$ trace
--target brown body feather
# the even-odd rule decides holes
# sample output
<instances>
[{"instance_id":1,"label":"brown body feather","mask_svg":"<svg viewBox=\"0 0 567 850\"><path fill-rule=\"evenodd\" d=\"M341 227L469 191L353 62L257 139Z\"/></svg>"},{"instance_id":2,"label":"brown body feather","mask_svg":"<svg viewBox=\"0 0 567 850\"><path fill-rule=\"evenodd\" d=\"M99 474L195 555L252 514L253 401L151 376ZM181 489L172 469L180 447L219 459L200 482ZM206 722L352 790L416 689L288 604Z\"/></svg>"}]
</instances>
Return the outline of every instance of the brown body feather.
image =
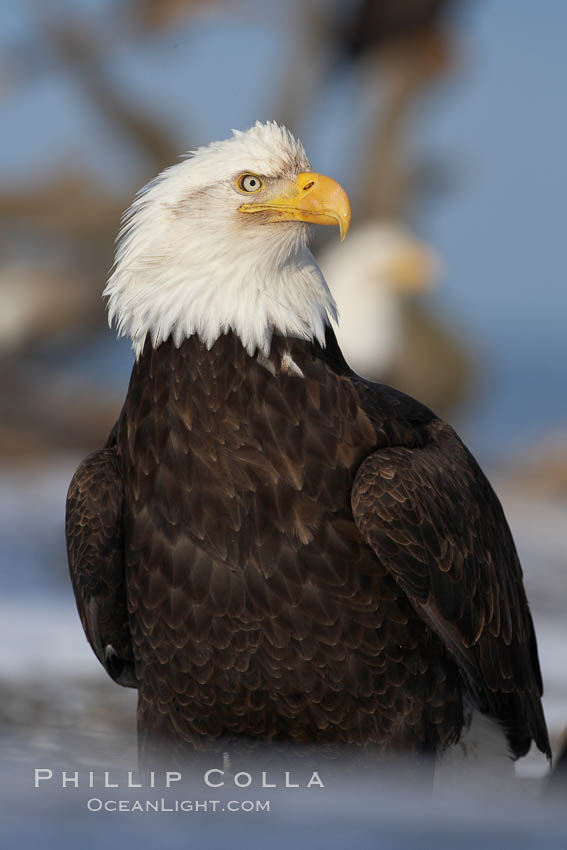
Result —
<instances>
[{"instance_id":1,"label":"brown body feather","mask_svg":"<svg viewBox=\"0 0 567 850\"><path fill-rule=\"evenodd\" d=\"M440 750L456 740L464 727L463 695L506 725L514 754L524 754L532 739L547 753L549 746L540 702L541 684L534 633L513 542L498 500L477 465L450 428L419 403L391 389L362 381L348 371L330 330L325 350L306 341L275 337L267 366L248 356L234 334L221 337L209 351L193 336L176 349L170 340L153 350L149 341L134 368L124 408L107 448L80 466L70 489L67 526L71 573L83 624L95 651L110 642L127 670L133 655L139 688L138 723L143 752L149 752L152 741L169 741L175 748L223 748L226 738L312 743L327 746L350 744L411 751ZM89 607L99 613L100 638L93 637L93 619L84 614ZM288 354L304 375L289 367Z\"/></svg>"}]
</instances>

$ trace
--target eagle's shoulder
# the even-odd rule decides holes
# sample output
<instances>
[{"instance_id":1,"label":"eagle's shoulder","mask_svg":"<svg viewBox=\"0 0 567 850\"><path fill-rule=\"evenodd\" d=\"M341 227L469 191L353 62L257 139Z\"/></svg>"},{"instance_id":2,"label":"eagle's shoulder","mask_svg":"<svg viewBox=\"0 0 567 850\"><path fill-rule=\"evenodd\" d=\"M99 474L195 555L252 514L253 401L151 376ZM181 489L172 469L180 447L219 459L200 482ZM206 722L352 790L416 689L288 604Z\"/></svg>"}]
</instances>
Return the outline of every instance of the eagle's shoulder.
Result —
<instances>
[{"instance_id":1,"label":"eagle's shoulder","mask_svg":"<svg viewBox=\"0 0 567 850\"><path fill-rule=\"evenodd\" d=\"M314 344L315 358L343 382L353 394L360 411L368 420L375 432L375 448L394 446L405 446L409 448L419 448L442 437L446 440L460 442L454 431L429 408L418 400L388 385L370 381L357 375L347 364L337 342L333 329L329 326L326 333L325 347Z\"/></svg>"}]
</instances>

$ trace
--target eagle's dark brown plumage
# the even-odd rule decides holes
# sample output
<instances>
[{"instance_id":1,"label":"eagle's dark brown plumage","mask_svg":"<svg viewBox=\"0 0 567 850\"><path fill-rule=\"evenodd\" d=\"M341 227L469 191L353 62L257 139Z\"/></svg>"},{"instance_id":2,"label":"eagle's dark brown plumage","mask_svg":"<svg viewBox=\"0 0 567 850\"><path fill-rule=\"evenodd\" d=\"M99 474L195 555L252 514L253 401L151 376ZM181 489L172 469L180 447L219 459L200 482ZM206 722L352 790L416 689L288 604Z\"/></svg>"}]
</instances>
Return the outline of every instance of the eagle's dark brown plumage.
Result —
<instances>
[{"instance_id":1,"label":"eagle's dark brown plumage","mask_svg":"<svg viewBox=\"0 0 567 850\"><path fill-rule=\"evenodd\" d=\"M98 657L116 681L139 686L138 725L144 752L155 739L191 749L222 747L225 737L335 745L341 743L416 751L440 750L457 740L464 724L464 699L504 724L514 756L525 754L532 740L549 755L549 744L540 699L542 688L534 632L515 548L501 506L481 470L451 428L420 403L388 387L368 383L349 372L329 328L326 346L275 335L267 364L249 356L233 332L220 337L210 351L193 335L176 348L170 339L153 349L149 340L134 367L125 406L106 447L83 462L72 481L68 498L67 531L70 570L83 626Z\"/></svg>"}]
</instances>

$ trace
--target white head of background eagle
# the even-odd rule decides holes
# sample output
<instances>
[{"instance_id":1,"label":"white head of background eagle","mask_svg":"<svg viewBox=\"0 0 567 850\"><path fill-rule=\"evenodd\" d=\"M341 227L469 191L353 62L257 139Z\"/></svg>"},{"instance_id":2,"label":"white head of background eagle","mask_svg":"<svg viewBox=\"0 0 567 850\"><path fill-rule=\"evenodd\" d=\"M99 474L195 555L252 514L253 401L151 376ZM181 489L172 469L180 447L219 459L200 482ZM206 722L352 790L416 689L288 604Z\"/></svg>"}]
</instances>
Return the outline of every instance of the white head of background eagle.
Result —
<instances>
[{"instance_id":1,"label":"white head of background eagle","mask_svg":"<svg viewBox=\"0 0 567 850\"><path fill-rule=\"evenodd\" d=\"M343 238L350 223L350 207L344 190L332 179L313 173L302 144L283 126L258 123L246 132L233 131L233 138L197 149L190 157L169 168L140 191L124 218L114 268L105 290L110 321L116 320L120 335L129 335L138 357L149 334L154 348L171 336L176 346L195 333L209 349L220 336L232 329L250 354L268 355L273 332L323 342L328 318L336 318L336 306L321 272L307 245L309 223L338 224Z\"/></svg>"}]
</instances>

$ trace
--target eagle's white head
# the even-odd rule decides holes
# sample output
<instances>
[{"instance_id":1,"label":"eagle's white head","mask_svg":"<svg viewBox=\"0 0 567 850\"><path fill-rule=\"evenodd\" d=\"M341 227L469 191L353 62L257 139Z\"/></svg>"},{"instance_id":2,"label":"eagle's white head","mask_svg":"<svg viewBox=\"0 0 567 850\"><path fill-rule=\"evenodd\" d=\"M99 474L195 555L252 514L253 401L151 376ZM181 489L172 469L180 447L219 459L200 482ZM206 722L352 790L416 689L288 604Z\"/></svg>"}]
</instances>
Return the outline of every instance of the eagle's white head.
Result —
<instances>
[{"instance_id":1,"label":"eagle's white head","mask_svg":"<svg viewBox=\"0 0 567 850\"><path fill-rule=\"evenodd\" d=\"M149 333L154 348L171 336L177 346L194 333L210 348L221 334L233 330L249 353L268 355L273 332L324 342L325 326L336 314L335 302L307 245L309 223L338 224L343 239L350 222L349 201L343 189L332 179L313 173L303 147L284 126L258 123L246 132L233 131L233 138L198 149L185 160L169 168L140 191L124 218L114 268L105 290L110 321L115 320L120 334L130 336L137 357Z\"/></svg>"}]
</instances>

